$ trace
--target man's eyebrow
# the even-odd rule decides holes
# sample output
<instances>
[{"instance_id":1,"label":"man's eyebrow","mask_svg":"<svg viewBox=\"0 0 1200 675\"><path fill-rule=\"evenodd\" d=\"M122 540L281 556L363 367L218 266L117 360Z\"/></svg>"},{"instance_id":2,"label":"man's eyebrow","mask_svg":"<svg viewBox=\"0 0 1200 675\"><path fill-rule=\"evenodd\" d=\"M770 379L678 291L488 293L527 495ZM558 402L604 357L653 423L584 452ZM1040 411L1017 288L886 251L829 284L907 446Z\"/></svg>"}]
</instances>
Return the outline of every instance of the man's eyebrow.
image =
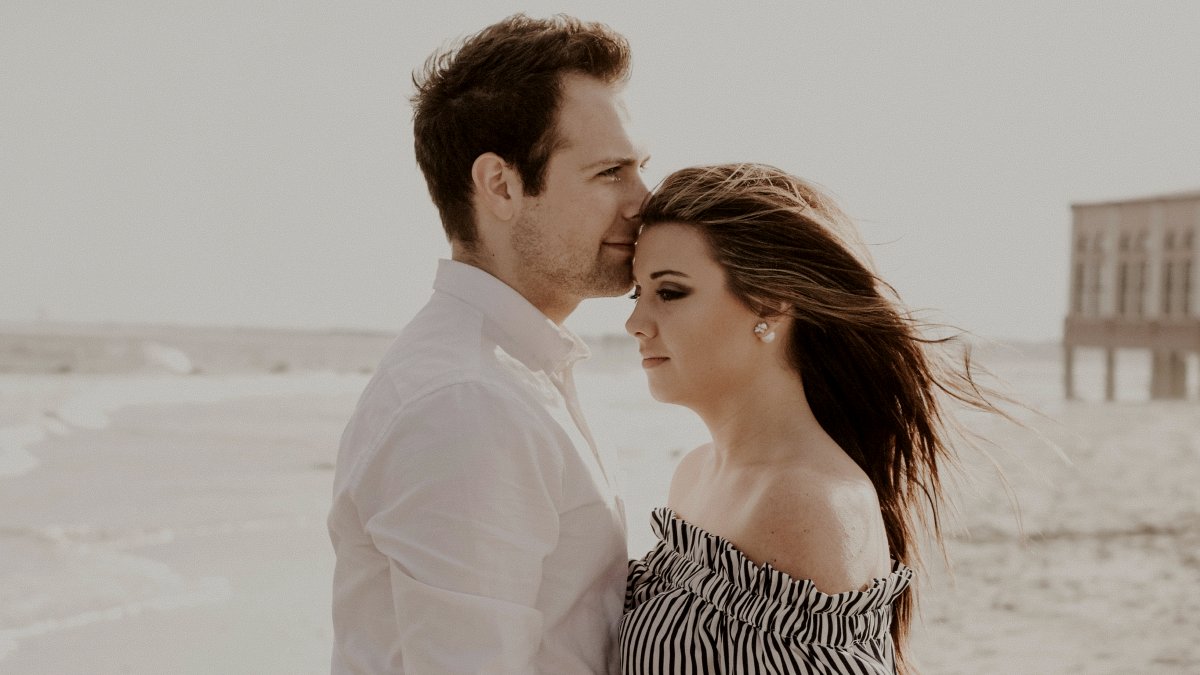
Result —
<instances>
[{"instance_id":1,"label":"man's eyebrow","mask_svg":"<svg viewBox=\"0 0 1200 675\"><path fill-rule=\"evenodd\" d=\"M619 157L612 157L601 159L586 166L584 170L589 170L603 166L634 166L649 160L649 156L641 160L634 156L623 156Z\"/></svg>"},{"instance_id":2,"label":"man's eyebrow","mask_svg":"<svg viewBox=\"0 0 1200 675\"><path fill-rule=\"evenodd\" d=\"M679 276L685 278L689 278L687 274L680 272L672 270L662 270L651 273L649 277L652 281L666 275L674 275Z\"/></svg>"}]
</instances>

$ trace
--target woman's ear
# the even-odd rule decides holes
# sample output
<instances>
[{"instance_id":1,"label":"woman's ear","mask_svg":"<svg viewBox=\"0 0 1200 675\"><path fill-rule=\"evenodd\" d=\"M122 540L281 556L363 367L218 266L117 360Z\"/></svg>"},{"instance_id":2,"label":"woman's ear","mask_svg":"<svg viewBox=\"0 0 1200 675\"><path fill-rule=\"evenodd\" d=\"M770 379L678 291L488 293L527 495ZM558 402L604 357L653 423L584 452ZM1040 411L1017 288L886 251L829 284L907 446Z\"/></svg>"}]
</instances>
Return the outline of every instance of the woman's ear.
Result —
<instances>
[{"instance_id":1,"label":"woman's ear","mask_svg":"<svg viewBox=\"0 0 1200 675\"><path fill-rule=\"evenodd\" d=\"M518 213L524 193L519 173L501 157L494 153L488 152L477 157L472 165L471 173L477 210L483 210L490 214L493 219L506 222L512 219Z\"/></svg>"}]
</instances>

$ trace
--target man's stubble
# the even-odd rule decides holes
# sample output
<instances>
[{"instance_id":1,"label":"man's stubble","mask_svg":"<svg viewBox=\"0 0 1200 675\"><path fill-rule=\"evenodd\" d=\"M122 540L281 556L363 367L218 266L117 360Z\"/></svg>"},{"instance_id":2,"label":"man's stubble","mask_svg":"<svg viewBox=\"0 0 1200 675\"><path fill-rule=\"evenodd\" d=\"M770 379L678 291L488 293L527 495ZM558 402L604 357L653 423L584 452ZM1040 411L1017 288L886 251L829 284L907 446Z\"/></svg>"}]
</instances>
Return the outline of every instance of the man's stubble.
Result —
<instances>
[{"instance_id":1,"label":"man's stubble","mask_svg":"<svg viewBox=\"0 0 1200 675\"><path fill-rule=\"evenodd\" d=\"M578 247L562 251L554 251L547 243L546 227L541 223L538 214L524 213L519 217L512 230L511 245L521 262L521 274L527 284L532 284L544 293L563 293L580 298L613 297L627 293L633 285L631 260L606 249L597 241L593 250Z\"/></svg>"}]
</instances>

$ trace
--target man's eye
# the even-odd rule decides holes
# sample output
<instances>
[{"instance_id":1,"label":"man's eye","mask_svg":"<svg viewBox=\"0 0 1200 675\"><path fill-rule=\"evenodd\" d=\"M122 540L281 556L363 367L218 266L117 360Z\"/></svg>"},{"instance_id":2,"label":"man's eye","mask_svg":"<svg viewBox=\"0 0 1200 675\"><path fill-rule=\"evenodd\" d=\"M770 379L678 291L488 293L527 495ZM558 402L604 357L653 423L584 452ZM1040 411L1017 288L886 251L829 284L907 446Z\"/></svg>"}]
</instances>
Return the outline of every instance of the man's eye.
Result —
<instances>
[{"instance_id":1,"label":"man's eye","mask_svg":"<svg viewBox=\"0 0 1200 675\"><path fill-rule=\"evenodd\" d=\"M636 301L640 298L641 292L640 286L639 288L635 288L634 292L629 296L628 295L629 299Z\"/></svg>"},{"instance_id":2,"label":"man's eye","mask_svg":"<svg viewBox=\"0 0 1200 675\"><path fill-rule=\"evenodd\" d=\"M620 179L620 172L622 168L619 164L618 166L611 167L601 172L599 175L607 178L616 179Z\"/></svg>"}]
</instances>

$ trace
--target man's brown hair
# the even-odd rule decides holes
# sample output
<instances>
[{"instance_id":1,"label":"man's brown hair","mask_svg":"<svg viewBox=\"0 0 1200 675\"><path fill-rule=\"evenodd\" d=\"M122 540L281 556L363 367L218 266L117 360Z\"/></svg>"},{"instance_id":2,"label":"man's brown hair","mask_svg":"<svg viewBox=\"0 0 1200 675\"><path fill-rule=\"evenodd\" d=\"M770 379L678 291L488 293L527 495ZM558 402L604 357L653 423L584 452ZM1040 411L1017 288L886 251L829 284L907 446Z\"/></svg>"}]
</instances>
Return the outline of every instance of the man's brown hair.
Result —
<instances>
[{"instance_id":1,"label":"man's brown hair","mask_svg":"<svg viewBox=\"0 0 1200 675\"><path fill-rule=\"evenodd\" d=\"M564 15L539 20L518 13L488 27L448 49L436 51L413 77L414 134L416 157L449 239L469 245L478 239L473 210L471 168L477 156L492 151L518 170L526 194L533 196L542 192L547 162L560 140L555 129L563 74L580 73L611 84L627 80L630 70L629 42L604 24L583 21Z\"/></svg>"}]
</instances>

